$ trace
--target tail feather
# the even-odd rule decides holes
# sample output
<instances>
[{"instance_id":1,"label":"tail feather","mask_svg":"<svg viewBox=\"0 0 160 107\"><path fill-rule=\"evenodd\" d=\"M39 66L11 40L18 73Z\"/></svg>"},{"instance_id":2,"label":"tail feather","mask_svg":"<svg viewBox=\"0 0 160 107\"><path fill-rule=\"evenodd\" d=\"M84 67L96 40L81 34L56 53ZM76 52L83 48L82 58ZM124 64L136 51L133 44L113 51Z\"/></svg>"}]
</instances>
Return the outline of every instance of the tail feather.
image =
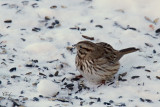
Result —
<instances>
[{"instance_id":1,"label":"tail feather","mask_svg":"<svg viewBox=\"0 0 160 107\"><path fill-rule=\"evenodd\" d=\"M123 55L134 52L139 50L139 49L132 47L130 48L128 48L120 50L119 52Z\"/></svg>"},{"instance_id":2,"label":"tail feather","mask_svg":"<svg viewBox=\"0 0 160 107\"><path fill-rule=\"evenodd\" d=\"M129 48L123 49L119 51L119 55L118 59L120 59L123 55L134 52L139 50L139 49L133 47Z\"/></svg>"}]
</instances>

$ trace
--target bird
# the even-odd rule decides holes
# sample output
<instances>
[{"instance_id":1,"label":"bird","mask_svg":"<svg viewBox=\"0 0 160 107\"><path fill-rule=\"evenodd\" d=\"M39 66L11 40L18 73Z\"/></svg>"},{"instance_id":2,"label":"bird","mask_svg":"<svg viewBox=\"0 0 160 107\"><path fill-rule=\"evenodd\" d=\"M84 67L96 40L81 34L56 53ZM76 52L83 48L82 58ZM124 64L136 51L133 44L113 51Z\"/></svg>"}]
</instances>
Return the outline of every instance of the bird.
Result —
<instances>
[{"instance_id":1,"label":"bird","mask_svg":"<svg viewBox=\"0 0 160 107\"><path fill-rule=\"evenodd\" d=\"M116 50L109 44L104 42L94 43L90 41L81 41L74 45L74 46L77 50L77 52L75 60L75 64L77 69L80 73L80 75L76 77L79 78L83 77L90 82L94 83L95 84L105 84L106 82L111 80L118 71L120 67L120 63L119 61L122 57L123 56L129 53L135 52L139 50L138 48L132 47L120 50Z\"/></svg>"}]
</instances>

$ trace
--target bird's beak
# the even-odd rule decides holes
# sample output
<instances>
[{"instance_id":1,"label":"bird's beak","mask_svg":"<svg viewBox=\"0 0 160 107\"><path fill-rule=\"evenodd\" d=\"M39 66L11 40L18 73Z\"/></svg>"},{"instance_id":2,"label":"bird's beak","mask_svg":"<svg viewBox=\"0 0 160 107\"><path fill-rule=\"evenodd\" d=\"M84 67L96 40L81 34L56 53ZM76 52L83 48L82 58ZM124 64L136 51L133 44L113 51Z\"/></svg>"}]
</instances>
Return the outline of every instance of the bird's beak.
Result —
<instances>
[{"instance_id":1,"label":"bird's beak","mask_svg":"<svg viewBox=\"0 0 160 107\"><path fill-rule=\"evenodd\" d=\"M76 48L77 44L75 44L71 46L74 48Z\"/></svg>"}]
</instances>

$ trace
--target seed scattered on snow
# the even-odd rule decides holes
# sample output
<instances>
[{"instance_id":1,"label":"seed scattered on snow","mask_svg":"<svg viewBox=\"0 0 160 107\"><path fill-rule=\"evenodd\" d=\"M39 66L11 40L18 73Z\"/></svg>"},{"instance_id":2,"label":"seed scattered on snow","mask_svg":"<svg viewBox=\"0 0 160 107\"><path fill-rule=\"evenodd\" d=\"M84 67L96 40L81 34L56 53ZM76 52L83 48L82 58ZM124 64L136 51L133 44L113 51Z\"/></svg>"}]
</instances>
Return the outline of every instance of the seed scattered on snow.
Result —
<instances>
[{"instance_id":1,"label":"seed scattered on snow","mask_svg":"<svg viewBox=\"0 0 160 107\"><path fill-rule=\"evenodd\" d=\"M14 67L9 70L11 72L12 72L16 71L16 67Z\"/></svg>"},{"instance_id":2,"label":"seed scattered on snow","mask_svg":"<svg viewBox=\"0 0 160 107\"><path fill-rule=\"evenodd\" d=\"M103 28L103 26L101 25L96 25L95 27Z\"/></svg>"},{"instance_id":3,"label":"seed scattered on snow","mask_svg":"<svg viewBox=\"0 0 160 107\"><path fill-rule=\"evenodd\" d=\"M145 43L145 45L149 47L153 47L153 45L149 43Z\"/></svg>"},{"instance_id":4,"label":"seed scattered on snow","mask_svg":"<svg viewBox=\"0 0 160 107\"><path fill-rule=\"evenodd\" d=\"M86 31L86 28L81 28L81 31Z\"/></svg>"},{"instance_id":5,"label":"seed scattered on snow","mask_svg":"<svg viewBox=\"0 0 160 107\"><path fill-rule=\"evenodd\" d=\"M160 33L160 28L159 28L154 32L159 33Z\"/></svg>"},{"instance_id":6,"label":"seed scattered on snow","mask_svg":"<svg viewBox=\"0 0 160 107\"><path fill-rule=\"evenodd\" d=\"M49 8L53 9L58 8L56 7L58 6L54 5Z\"/></svg>"},{"instance_id":7,"label":"seed scattered on snow","mask_svg":"<svg viewBox=\"0 0 160 107\"><path fill-rule=\"evenodd\" d=\"M59 24L60 23L59 20L55 20L55 24Z\"/></svg>"},{"instance_id":8,"label":"seed scattered on snow","mask_svg":"<svg viewBox=\"0 0 160 107\"><path fill-rule=\"evenodd\" d=\"M89 102L89 105L91 105L95 103L96 102Z\"/></svg>"},{"instance_id":9,"label":"seed scattered on snow","mask_svg":"<svg viewBox=\"0 0 160 107\"><path fill-rule=\"evenodd\" d=\"M156 76L156 78L160 80L160 76Z\"/></svg>"},{"instance_id":10,"label":"seed scattered on snow","mask_svg":"<svg viewBox=\"0 0 160 107\"><path fill-rule=\"evenodd\" d=\"M132 68L136 69L142 69L146 67L144 66L139 66L135 67Z\"/></svg>"},{"instance_id":11,"label":"seed scattered on snow","mask_svg":"<svg viewBox=\"0 0 160 107\"><path fill-rule=\"evenodd\" d=\"M85 35L82 35L83 38L91 40L94 40L94 37L90 37Z\"/></svg>"},{"instance_id":12,"label":"seed scattered on snow","mask_svg":"<svg viewBox=\"0 0 160 107\"><path fill-rule=\"evenodd\" d=\"M58 76L59 72L60 71L56 71L54 75L54 76Z\"/></svg>"},{"instance_id":13,"label":"seed scattered on snow","mask_svg":"<svg viewBox=\"0 0 160 107\"><path fill-rule=\"evenodd\" d=\"M42 29L35 27L32 29L32 31L37 32L38 32Z\"/></svg>"},{"instance_id":14,"label":"seed scattered on snow","mask_svg":"<svg viewBox=\"0 0 160 107\"><path fill-rule=\"evenodd\" d=\"M4 23L12 23L12 20L5 20Z\"/></svg>"},{"instance_id":15,"label":"seed scattered on snow","mask_svg":"<svg viewBox=\"0 0 160 107\"><path fill-rule=\"evenodd\" d=\"M105 105L112 105L110 103L106 102L102 103Z\"/></svg>"},{"instance_id":16,"label":"seed scattered on snow","mask_svg":"<svg viewBox=\"0 0 160 107\"><path fill-rule=\"evenodd\" d=\"M66 86L68 89L73 90L74 84L70 83L72 84L67 84Z\"/></svg>"},{"instance_id":17,"label":"seed scattered on snow","mask_svg":"<svg viewBox=\"0 0 160 107\"><path fill-rule=\"evenodd\" d=\"M149 103L153 103L152 100L148 99L145 99L145 101Z\"/></svg>"},{"instance_id":18,"label":"seed scattered on snow","mask_svg":"<svg viewBox=\"0 0 160 107\"><path fill-rule=\"evenodd\" d=\"M53 77L54 75L53 74L49 74L49 77Z\"/></svg>"},{"instance_id":19,"label":"seed scattered on snow","mask_svg":"<svg viewBox=\"0 0 160 107\"><path fill-rule=\"evenodd\" d=\"M153 51L154 55L156 52L155 48Z\"/></svg>"},{"instance_id":20,"label":"seed scattered on snow","mask_svg":"<svg viewBox=\"0 0 160 107\"><path fill-rule=\"evenodd\" d=\"M35 3L31 5L33 6L31 7L35 8L39 7L37 3Z\"/></svg>"},{"instance_id":21,"label":"seed scattered on snow","mask_svg":"<svg viewBox=\"0 0 160 107\"><path fill-rule=\"evenodd\" d=\"M45 20L47 21L51 19L50 18L49 16L45 16Z\"/></svg>"},{"instance_id":22,"label":"seed scattered on snow","mask_svg":"<svg viewBox=\"0 0 160 107\"><path fill-rule=\"evenodd\" d=\"M39 100L36 96L35 98L34 96L33 101L39 101Z\"/></svg>"},{"instance_id":23,"label":"seed scattered on snow","mask_svg":"<svg viewBox=\"0 0 160 107\"><path fill-rule=\"evenodd\" d=\"M139 76L132 76L131 79L135 79L141 77Z\"/></svg>"},{"instance_id":24,"label":"seed scattered on snow","mask_svg":"<svg viewBox=\"0 0 160 107\"><path fill-rule=\"evenodd\" d=\"M14 79L19 77L21 76L13 75L12 74L11 78L15 78Z\"/></svg>"}]
</instances>

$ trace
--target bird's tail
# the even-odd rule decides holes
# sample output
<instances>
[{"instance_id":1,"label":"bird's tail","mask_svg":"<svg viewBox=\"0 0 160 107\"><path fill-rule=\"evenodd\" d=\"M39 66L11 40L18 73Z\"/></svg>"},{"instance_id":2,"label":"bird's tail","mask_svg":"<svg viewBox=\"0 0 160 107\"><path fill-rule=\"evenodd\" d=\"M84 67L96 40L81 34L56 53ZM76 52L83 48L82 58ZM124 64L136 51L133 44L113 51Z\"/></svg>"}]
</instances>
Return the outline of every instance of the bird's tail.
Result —
<instances>
[{"instance_id":1,"label":"bird's tail","mask_svg":"<svg viewBox=\"0 0 160 107\"><path fill-rule=\"evenodd\" d=\"M132 47L130 48L123 49L119 51L119 60L123 55L134 52L139 50L139 49Z\"/></svg>"}]
</instances>

